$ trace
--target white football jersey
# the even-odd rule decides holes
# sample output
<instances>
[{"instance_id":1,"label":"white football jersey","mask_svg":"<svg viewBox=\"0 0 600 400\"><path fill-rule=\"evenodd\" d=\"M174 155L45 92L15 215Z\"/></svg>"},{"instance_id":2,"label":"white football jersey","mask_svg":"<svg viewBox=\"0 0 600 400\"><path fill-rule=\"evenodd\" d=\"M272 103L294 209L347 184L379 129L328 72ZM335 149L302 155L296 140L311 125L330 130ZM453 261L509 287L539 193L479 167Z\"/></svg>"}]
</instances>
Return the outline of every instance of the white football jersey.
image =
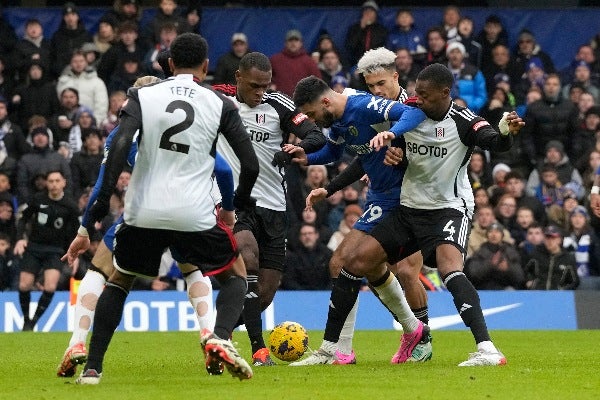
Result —
<instances>
[{"instance_id":1,"label":"white football jersey","mask_svg":"<svg viewBox=\"0 0 600 400\"><path fill-rule=\"evenodd\" d=\"M445 117L440 122L428 118L415 129L404 134L406 142L406 156L409 162L403 180L401 194L401 204L414 209L435 209L452 208L467 213L471 218L474 208L474 197L467 173L467 167L474 146L492 150L505 151L512 145L512 135L502 136L490 126L488 122L468 109L452 104Z\"/></svg>"},{"instance_id":2,"label":"white football jersey","mask_svg":"<svg viewBox=\"0 0 600 400\"><path fill-rule=\"evenodd\" d=\"M282 131L282 126L290 122L298 126L306 119L306 115L295 112L296 108L292 100L288 97L278 92L264 94L261 104L253 108L233 97L229 97L238 108L243 122L252 143L259 162L259 174L251 194L257 201L257 206L277 211L286 211L286 201L284 187L284 180L279 172L279 168L272 165L271 162L275 153L281 150L282 144L286 142L289 132ZM240 171L240 165L239 161L226 141L218 140L217 150L227 161L232 169L236 186ZM294 122L294 114L298 116Z\"/></svg>"},{"instance_id":3,"label":"white football jersey","mask_svg":"<svg viewBox=\"0 0 600 400\"><path fill-rule=\"evenodd\" d=\"M215 146L224 119L235 118L243 135L243 129L234 106L221 95L195 82L192 75L179 75L161 82L130 91L129 102L124 110L142 120L136 164L125 199L125 222L131 226L182 231L199 231L209 229L215 224L211 194Z\"/></svg>"}]
</instances>

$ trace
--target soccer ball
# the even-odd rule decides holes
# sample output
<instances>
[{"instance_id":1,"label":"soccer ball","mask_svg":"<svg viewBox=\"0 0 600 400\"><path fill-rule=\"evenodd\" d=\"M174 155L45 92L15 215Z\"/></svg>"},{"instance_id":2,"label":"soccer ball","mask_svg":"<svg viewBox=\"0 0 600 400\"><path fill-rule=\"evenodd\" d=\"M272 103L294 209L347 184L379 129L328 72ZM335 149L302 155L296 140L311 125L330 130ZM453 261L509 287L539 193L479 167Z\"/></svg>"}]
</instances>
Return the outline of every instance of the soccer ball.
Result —
<instances>
[{"instance_id":1,"label":"soccer ball","mask_svg":"<svg viewBox=\"0 0 600 400\"><path fill-rule=\"evenodd\" d=\"M269 337L269 344L270 350L274 356L283 361L294 361L299 359L305 352L308 348L308 335L304 327L297 322L285 321L274 327Z\"/></svg>"}]
</instances>

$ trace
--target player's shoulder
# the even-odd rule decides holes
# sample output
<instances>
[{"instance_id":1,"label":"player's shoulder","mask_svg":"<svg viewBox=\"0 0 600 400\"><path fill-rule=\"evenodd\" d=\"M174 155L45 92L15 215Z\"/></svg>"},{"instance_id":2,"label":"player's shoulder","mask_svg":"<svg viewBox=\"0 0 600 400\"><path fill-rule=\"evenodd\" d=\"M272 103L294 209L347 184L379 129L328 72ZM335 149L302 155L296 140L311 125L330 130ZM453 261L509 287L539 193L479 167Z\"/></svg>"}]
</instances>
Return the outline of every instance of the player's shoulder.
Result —
<instances>
[{"instance_id":1,"label":"player's shoulder","mask_svg":"<svg viewBox=\"0 0 600 400\"><path fill-rule=\"evenodd\" d=\"M453 102L447 115L447 116L453 119L458 122L459 121L465 121L469 122L474 121L481 118L475 113L471 110L467 108L458 105Z\"/></svg>"},{"instance_id":2,"label":"player's shoulder","mask_svg":"<svg viewBox=\"0 0 600 400\"><path fill-rule=\"evenodd\" d=\"M267 104L273 107L278 111L282 109L282 108L289 111L295 111L296 107L292 99L287 95L281 92L277 91L267 91L263 96L262 103Z\"/></svg>"}]
</instances>

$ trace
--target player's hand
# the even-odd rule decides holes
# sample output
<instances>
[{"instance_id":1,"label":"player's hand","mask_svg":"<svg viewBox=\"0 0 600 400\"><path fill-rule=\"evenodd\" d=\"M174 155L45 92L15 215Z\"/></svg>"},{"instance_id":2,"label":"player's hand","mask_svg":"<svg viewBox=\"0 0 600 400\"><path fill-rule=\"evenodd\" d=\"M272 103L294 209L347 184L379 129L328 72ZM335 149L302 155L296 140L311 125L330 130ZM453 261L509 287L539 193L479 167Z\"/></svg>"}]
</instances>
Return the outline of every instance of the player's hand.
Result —
<instances>
[{"instance_id":1,"label":"player's hand","mask_svg":"<svg viewBox=\"0 0 600 400\"><path fill-rule=\"evenodd\" d=\"M590 207L593 213L598 217L600 217L600 194L591 194L590 197Z\"/></svg>"},{"instance_id":2,"label":"player's hand","mask_svg":"<svg viewBox=\"0 0 600 400\"><path fill-rule=\"evenodd\" d=\"M387 131L384 131L379 133L374 137L370 140L370 147L374 148L378 152L382 147L391 145L391 141L395 138L395 134L391 132Z\"/></svg>"},{"instance_id":3,"label":"player's hand","mask_svg":"<svg viewBox=\"0 0 600 400\"><path fill-rule=\"evenodd\" d=\"M363 184L368 185L370 181L370 180L367 174L364 174L359 180L359 181L365 183Z\"/></svg>"},{"instance_id":4,"label":"player's hand","mask_svg":"<svg viewBox=\"0 0 600 400\"><path fill-rule=\"evenodd\" d=\"M398 147L389 147L386 151L385 157L384 160L384 164L390 166L395 166L401 163L403 159L404 154L402 149Z\"/></svg>"},{"instance_id":5,"label":"player's hand","mask_svg":"<svg viewBox=\"0 0 600 400\"><path fill-rule=\"evenodd\" d=\"M510 133L516 135L525 124L522 118L518 116L518 115L514 110L512 112L505 114L499 124L499 129L502 134L506 134ZM506 128L508 128L508 133L504 133ZM504 119L505 123L503 125Z\"/></svg>"},{"instance_id":6,"label":"player's hand","mask_svg":"<svg viewBox=\"0 0 600 400\"><path fill-rule=\"evenodd\" d=\"M235 211L229 211L222 208L220 208L218 216L219 220L223 222L229 229L233 230L233 228L235 224Z\"/></svg>"},{"instance_id":7,"label":"player's hand","mask_svg":"<svg viewBox=\"0 0 600 400\"><path fill-rule=\"evenodd\" d=\"M13 253L18 256L22 256L27 246L27 240L22 239L17 241L14 248Z\"/></svg>"},{"instance_id":8,"label":"player's hand","mask_svg":"<svg viewBox=\"0 0 600 400\"><path fill-rule=\"evenodd\" d=\"M72 265L70 265L71 269L72 269L71 274L71 276L75 276L76 272L77 273L79 265L79 257L77 257L74 261ZM63 261L64 263L64 260Z\"/></svg>"},{"instance_id":9,"label":"player's hand","mask_svg":"<svg viewBox=\"0 0 600 400\"><path fill-rule=\"evenodd\" d=\"M271 164L275 167L277 167L282 168L290 164L292 160L292 156L291 154L284 151L279 151L274 154Z\"/></svg>"},{"instance_id":10,"label":"player's hand","mask_svg":"<svg viewBox=\"0 0 600 400\"><path fill-rule=\"evenodd\" d=\"M305 151L302 147L291 144L285 144L282 149L285 152L291 155L292 157L291 161L300 165L306 166L308 164L307 157Z\"/></svg>"},{"instance_id":11,"label":"player's hand","mask_svg":"<svg viewBox=\"0 0 600 400\"><path fill-rule=\"evenodd\" d=\"M89 236L85 235L86 236L77 234L71 243L65 255L61 256L61 261L66 261L72 267L80 255L82 254L90 247L90 241Z\"/></svg>"},{"instance_id":12,"label":"player's hand","mask_svg":"<svg viewBox=\"0 0 600 400\"><path fill-rule=\"evenodd\" d=\"M313 206L317 203L323 200L327 197L327 190L324 188L316 188L318 189L313 189L309 194L306 199L306 205L305 209L308 210L312 210Z\"/></svg>"}]
</instances>

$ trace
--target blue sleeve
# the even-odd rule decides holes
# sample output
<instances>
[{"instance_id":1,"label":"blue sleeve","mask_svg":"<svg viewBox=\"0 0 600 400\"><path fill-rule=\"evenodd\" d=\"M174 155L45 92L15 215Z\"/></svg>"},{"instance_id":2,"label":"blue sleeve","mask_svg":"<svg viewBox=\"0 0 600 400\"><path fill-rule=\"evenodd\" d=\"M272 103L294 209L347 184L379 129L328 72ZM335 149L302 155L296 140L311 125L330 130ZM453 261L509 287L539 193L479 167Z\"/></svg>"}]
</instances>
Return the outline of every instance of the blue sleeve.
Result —
<instances>
[{"instance_id":1,"label":"blue sleeve","mask_svg":"<svg viewBox=\"0 0 600 400\"><path fill-rule=\"evenodd\" d=\"M94 203L98 196L98 194L102 185L105 169L105 158L104 158L101 163L97 179L95 184L91 192L86 206L82 216L81 226L87 226L89 222L89 215L88 213L90 208ZM112 142L118 131L118 125L110 132L105 142L104 151L105 157L109 149Z\"/></svg>"},{"instance_id":2,"label":"blue sleeve","mask_svg":"<svg viewBox=\"0 0 600 400\"><path fill-rule=\"evenodd\" d=\"M221 206L228 211L233 211L235 208L233 204L234 192L234 185L233 174L231 168L225 159L218 153L216 153L215 158L214 174L222 197Z\"/></svg>"},{"instance_id":3,"label":"blue sleeve","mask_svg":"<svg viewBox=\"0 0 600 400\"><path fill-rule=\"evenodd\" d=\"M313 153L307 154L308 165L324 165L338 160L342 155L344 147L341 145L336 144L330 141L327 141L324 147Z\"/></svg>"},{"instance_id":4,"label":"blue sleeve","mask_svg":"<svg viewBox=\"0 0 600 400\"><path fill-rule=\"evenodd\" d=\"M600 166L596 169L595 173L598 175L600 175Z\"/></svg>"},{"instance_id":5,"label":"blue sleeve","mask_svg":"<svg viewBox=\"0 0 600 400\"><path fill-rule=\"evenodd\" d=\"M406 132L415 128L426 119L424 112L420 109L407 106L397 103L390 110L388 119L391 121L397 121L390 129L397 137L401 136Z\"/></svg>"}]
</instances>

